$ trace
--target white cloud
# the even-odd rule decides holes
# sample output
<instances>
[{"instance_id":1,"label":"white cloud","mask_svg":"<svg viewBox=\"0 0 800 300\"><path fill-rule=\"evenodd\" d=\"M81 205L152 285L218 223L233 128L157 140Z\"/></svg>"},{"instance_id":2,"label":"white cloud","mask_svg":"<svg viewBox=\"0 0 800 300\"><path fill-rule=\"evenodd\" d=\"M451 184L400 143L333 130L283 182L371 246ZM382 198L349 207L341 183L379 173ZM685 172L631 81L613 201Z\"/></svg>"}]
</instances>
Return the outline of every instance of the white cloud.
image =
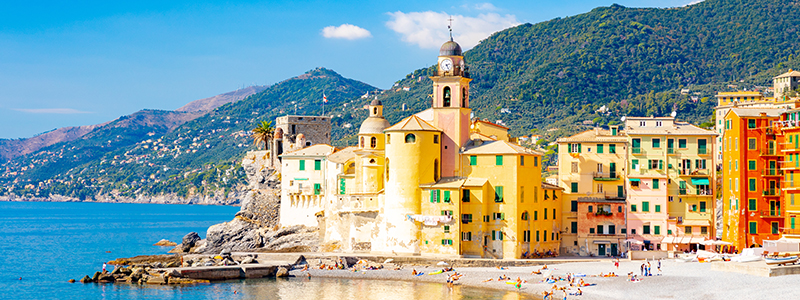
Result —
<instances>
[{"instance_id":1,"label":"white cloud","mask_svg":"<svg viewBox=\"0 0 800 300\"><path fill-rule=\"evenodd\" d=\"M478 10L490 11L494 11L499 10L493 4L486 2L488 3L483 3L475 4L474 8Z\"/></svg>"},{"instance_id":2,"label":"white cloud","mask_svg":"<svg viewBox=\"0 0 800 300\"><path fill-rule=\"evenodd\" d=\"M91 112L84 111L68 108L46 108L42 109L14 109L14 110L28 113L41 114L83 114Z\"/></svg>"},{"instance_id":3,"label":"white cloud","mask_svg":"<svg viewBox=\"0 0 800 300\"><path fill-rule=\"evenodd\" d=\"M443 12L435 12L431 11L406 13L398 11L388 13L391 19L386 23L387 27L401 35L403 41L417 45L422 48L436 48L450 38L447 28L448 20L451 16ZM472 48L492 33L521 24L513 14L502 15L495 13L487 13L472 17L457 15L452 16L453 22L453 38L466 50Z\"/></svg>"},{"instance_id":4,"label":"white cloud","mask_svg":"<svg viewBox=\"0 0 800 300\"><path fill-rule=\"evenodd\" d=\"M705 0L695 0L697 1L693 1L682 6L686 7L684 6L689 6L703 2Z\"/></svg>"},{"instance_id":5,"label":"white cloud","mask_svg":"<svg viewBox=\"0 0 800 300\"><path fill-rule=\"evenodd\" d=\"M363 28L350 24L343 24L339 26L329 26L322 29L322 35L326 38L336 38L352 40L363 38L372 37L371 33L367 30Z\"/></svg>"}]
</instances>

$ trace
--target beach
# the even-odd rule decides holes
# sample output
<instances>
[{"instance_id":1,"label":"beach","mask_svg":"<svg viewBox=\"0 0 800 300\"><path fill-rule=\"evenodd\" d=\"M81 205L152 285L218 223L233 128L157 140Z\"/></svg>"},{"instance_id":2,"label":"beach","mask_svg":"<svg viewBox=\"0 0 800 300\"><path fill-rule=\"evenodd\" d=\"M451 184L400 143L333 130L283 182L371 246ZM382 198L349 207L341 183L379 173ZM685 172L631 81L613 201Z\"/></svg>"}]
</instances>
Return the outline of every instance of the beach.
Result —
<instances>
[{"instance_id":1,"label":"beach","mask_svg":"<svg viewBox=\"0 0 800 300\"><path fill-rule=\"evenodd\" d=\"M586 283L595 285L581 288L583 296L568 296L568 299L757 299L800 299L800 290L794 287L800 276L796 275L773 277L764 277L711 270L711 263L679 262L672 259L662 260L662 272L657 271L657 262L651 261L651 272L656 276L640 277L642 281L632 282L627 280L629 271L639 276L642 261L620 261L619 269L615 268L612 260L547 264L554 276L566 277L566 273L580 273L588 275L582 278ZM510 267L504 270L493 267L461 267L454 265L454 271L465 275L456 282L457 285L514 291L538 298L542 298L542 291L550 291L554 284L542 283L543 275L531 275L532 271L541 269L543 266ZM385 264L385 268L377 270L322 270L313 267L315 262L309 261L312 266L307 272L311 274L311 281L316 277L415 281L445 283L450 272L434 275L427 274L443 268L439 266L403 265L401 270L393 270L394 264ZM527 281L518 289L504 280L498 281L498 277L505 275L513 280L520 278ZM306 271L294 270L290 274L300 277L307 277ZM602 273L606 274L612 272L616 273L620 277L593 277ZM556 286L561 287L570 285L565 281L557 281ZM412 268L426 275L416 276L412 275ZM556 299L562 299L563 295L561 291L556 291ZM571 292L577 291L574 287L567 290Z\"/></svg>"}]
</instances>

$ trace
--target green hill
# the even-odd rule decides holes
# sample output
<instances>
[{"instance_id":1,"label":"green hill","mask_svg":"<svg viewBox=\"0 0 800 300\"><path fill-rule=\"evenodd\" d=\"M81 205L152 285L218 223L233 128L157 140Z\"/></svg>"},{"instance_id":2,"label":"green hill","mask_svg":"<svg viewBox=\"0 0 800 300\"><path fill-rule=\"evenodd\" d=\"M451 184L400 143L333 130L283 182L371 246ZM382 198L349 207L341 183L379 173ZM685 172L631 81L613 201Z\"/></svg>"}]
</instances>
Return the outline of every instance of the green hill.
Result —
<instances>
[{"instance_id":1,"label":"green hill","mask_svg":"<svg viewBox=\"0 0 800 300\"><path fill-rule=\"evenodd\" d=\"M776 0L707 0L691 6L665 9L645 8L601 7L580 15L533 24L525 24L493 34L465 54L472 78L471 105L477 117L501 122L512 129L512 135L543 134L547 141L588 128L584 120L601 125L617 123L621 116L667 115L676 110L679 118L698 124L708 122L712 116L717 91L771 86L771 77L799 65L800 39L795 38L800 30L800 4ZM296 111L307 114L321 114L321 95L324 90L330 101L326 107L326 115L332 115L334 146L352 145L360 123L368 114L361 107L376 96L386 105L385 114L391 123L429 107L432 66L413 71L389 89L367 98L359 96L377 89L366 84L343 78L330 70L318 69L275 85L242 101L229 104L173 130L139 138L133 144L104 152L101 142L63 143L3 164L7 175L1 178L6 194L29 195L54 193L74 195L109 194L129 195L171 193L179 196L228 192L241 184L243 177L236 163L252 144L246 133L257 122ZM41 164L32 158L45 159L57 151L66 151L58 164ZM435 62L436 52L431 52L431 63ZM73 162L62 166L63 158ZM597 112L606 105L606 112Z\"/></svg>"}]
</instances>

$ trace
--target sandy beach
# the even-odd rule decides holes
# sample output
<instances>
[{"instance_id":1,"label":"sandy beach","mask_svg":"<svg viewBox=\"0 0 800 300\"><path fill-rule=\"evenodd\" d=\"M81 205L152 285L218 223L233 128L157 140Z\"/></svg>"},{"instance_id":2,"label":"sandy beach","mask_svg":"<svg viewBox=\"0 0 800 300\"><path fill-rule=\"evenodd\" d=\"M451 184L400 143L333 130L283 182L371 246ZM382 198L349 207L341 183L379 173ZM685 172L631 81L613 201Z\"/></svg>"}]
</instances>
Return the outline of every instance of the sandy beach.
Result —
<instances>
[{"instance_id":1,"label":"sandy beach","mask_svg":"<svg viewBox=\"0 0 800 300\"><path fill-rule=\"evenodd\" d=\"M612 260L549 264L548 267L554 276L566 277L566 273L582 273L588 276L583 278L586 283L595 285L581 288L583 296L568 296L568 299L756 299L800 299L800 288L795 287L800 275L794 275L774 277L763 277L712 270L710 263L682 262L669 259L662 261L662 272L658 272L655 262L651 262L653 277L644 277L638 282L627 281L627 273L640 274L641 261L620 261L619 269L615 268ZM540 298L543 291L552 289L553 284L542 283L543 276L530 274L535 270L539 270L542 266L518 267L511 267L504 270L488 267L468 267L460 268L455 264L454 270L465 275L456 283L460 285L514 291ZM402 270L393 270L393 264L389 263L384 269L353 272L352 270L321 270L313 267L308 271L312 277L323 277L418 281L444 283L451 272L435 275L427 275L442 268L437 266L422 266L404 265ZM502 274L514 279L518 277L528 282L522 284L519 289L498 279ZM606 274L610 272L616 273L620 277L594 277L602 272ZM295 270L290 273L298 277L307 276L305 271ZM421 276L412 276L412 268L427 274ZM561 287L570 285L565 281L560 281L555 284ZM562 299L563 294L559 291L555 293L556 299ZM577 289L572 287L568 291L573 292Z\"/></svg>"}]
</instances>

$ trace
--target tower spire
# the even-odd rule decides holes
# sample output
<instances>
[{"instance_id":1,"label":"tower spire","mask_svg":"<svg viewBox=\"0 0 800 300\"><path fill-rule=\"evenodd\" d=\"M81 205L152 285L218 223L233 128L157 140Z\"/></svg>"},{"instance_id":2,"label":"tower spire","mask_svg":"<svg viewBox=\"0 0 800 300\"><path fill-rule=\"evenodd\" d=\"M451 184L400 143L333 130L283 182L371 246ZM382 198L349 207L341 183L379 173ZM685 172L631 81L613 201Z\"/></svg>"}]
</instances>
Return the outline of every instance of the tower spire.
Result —
<instances>
[{"instance_id":1,"label":"tower spire","mask_svg":"<svg viewBox=\"0 0 800 300\"><path fill-rule=\"evenodd\" d=\"M449 23L448 27L450 36L450 41L453 41L452 30L452 23L453 19L451 15L449 19L448 18Z\"/></svg>"}]
</instances>

